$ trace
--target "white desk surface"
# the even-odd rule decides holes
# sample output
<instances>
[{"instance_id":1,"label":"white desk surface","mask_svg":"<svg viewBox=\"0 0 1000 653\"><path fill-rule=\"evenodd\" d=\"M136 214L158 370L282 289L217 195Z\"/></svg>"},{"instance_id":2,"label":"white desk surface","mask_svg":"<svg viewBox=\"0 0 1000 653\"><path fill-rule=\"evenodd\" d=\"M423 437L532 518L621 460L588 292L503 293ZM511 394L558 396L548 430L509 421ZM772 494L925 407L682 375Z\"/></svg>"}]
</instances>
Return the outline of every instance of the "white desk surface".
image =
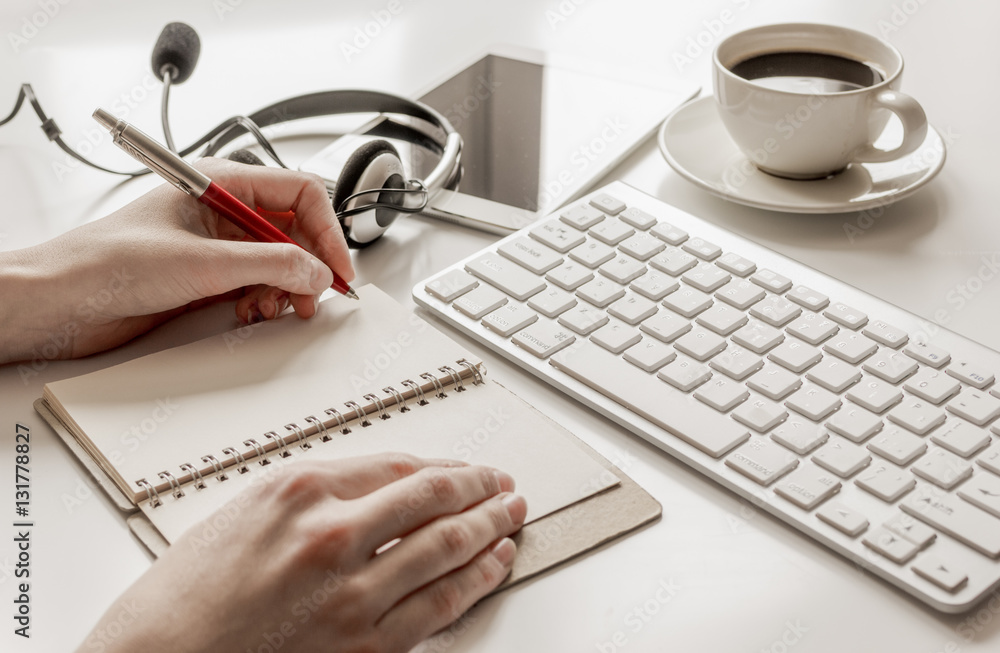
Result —
<instances>
[{"instance_id":1,"label":"white desk surface","mask_svg":"<svg viewBox=\"0 0 1000 653\"><path fill-rule=\"evenodd\" d=\"M929 319L943 309L952 329L999 349L1000 284L990 278L961 306L954 294L981 270L981 257L1000 251L1000 225L992 197L1000 140L997 121L1000 3L926 0L705 0L699 3L583 0L472 2L453 0L366 0L362 2L231 0L177 0L168 3L5 0L0 11L0 114L9 111L20 82L31 81L48 114L57 118L69 144L83 143L96 129L89 113L125 94L135 99L127 118L158 133L160 92L149 70L150 49L164 23L182 19L198 29L204 45L194 77L171 94L176 141L186 143L223 117L252 110L281 97L333 87L373 87L411 95L492 43L511 43L693 81L710 90L710 47L724 34L759 24L800 20L835 23L886 36L906 57L905 90L921 100L932 123L950 138L946 168L929 186L869 221L858 214L820 216L780 214L730 204L691 186L668 167L650 141L611 175ZM664 504L661 522L475 608L449 646L452 651L980 651L1000 649L1000 597L960 617L939 615L789 529L612 424L484 351L491 372L617 463ZM0 650L55 651L76 647L103 611L151 562L111 503L92 489L84 472L31 409L45 383L233 327L229 306L183 318L117 351L80 361L49 364L25 380L14 365L0 368L0 427L3 431L0 480L5 505L13 501L13 432L15 421L31 426L32 438L32 640L13 636L15 537L11 525L0 525ZM106 174L76 168L59 178L52 166L65 158L40 132L36 117L26 110L0 132L0 248L28 246L105 214L159 182L149 178L123 186ZM355 257L360 283L374 282L408 305L410 285L494 240L488 235L418 217L398 224L381 244ZM378 12L396 9L391 21L348 63L341 47ZM108 164L127 165L105 136L95 156ZM708 46L680 68L673 59L699 40ZM844 224L869 225L851 243ZM234 591L206 578L205 591Z\"/></svg>"}]
</instances>

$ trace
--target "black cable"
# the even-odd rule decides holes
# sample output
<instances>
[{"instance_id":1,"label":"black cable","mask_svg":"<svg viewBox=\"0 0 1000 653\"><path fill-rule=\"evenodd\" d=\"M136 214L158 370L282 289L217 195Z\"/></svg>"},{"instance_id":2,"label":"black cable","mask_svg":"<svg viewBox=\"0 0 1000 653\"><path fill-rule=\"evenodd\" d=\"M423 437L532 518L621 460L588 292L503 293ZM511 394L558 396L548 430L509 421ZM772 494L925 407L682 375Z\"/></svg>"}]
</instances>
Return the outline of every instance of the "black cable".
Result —
<instances>
[{"instance_id":1,"label":"black cable","mask_svg":"<svg viewBox=\"0 0 1000 653\"><path fill-rule=\"evenodd\" d=\"M168 66L164 66L163 75L163 87L161 101L161 121L166 147L173 152L177 152L172 136L168 116L169 94L171 84L173 77Z\"/></svg>"}]
</instances>

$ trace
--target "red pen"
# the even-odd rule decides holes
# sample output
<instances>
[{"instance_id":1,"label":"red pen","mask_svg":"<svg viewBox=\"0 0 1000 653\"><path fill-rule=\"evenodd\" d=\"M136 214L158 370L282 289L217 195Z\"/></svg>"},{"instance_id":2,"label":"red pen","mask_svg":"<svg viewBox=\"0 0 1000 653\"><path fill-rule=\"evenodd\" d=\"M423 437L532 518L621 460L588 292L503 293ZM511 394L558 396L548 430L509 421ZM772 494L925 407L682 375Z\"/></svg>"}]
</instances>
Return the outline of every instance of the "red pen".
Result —
<instances>
[{"instance_id":1,"label":"red pen","mask_svg":"<svg viewBox=\"0 0 1000 653\"><path fill-rule=\"evenodd\" d=\"M216 184L207 176L140 130L98 107L92 116L111 133L114 143L131 156L178 188L212 209L260 242L288 243L301 246L239 200ZM359 299L354 290L334 273L333 289L349 298Z\"/></svg>"}]
</instances>

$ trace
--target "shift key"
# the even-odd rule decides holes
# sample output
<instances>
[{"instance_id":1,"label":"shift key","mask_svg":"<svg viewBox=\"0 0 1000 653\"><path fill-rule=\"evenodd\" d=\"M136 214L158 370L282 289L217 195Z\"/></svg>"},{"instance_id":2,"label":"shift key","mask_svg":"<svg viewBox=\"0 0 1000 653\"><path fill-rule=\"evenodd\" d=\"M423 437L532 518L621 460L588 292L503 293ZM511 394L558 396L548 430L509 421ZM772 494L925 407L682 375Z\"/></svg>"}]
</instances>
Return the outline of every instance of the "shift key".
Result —
<instances>
[{"instance_id":1,"label":"shift key","mask_svg":"<svg viewBox=\"0 0 1000 653\"><path fill-rule=\"evenodd\" d=\"M466 263L465 267L468 272L521 301L525 300L543 290L546 286L544 280L528 271L519 265L494 253L486 253Z\"/></svg>"},{"instance_id":2,"label":"shift key","mask_svg":"<svg viewBox=\"0 0 1000 653\"><path fill-rule=\"evenodd\" d=\"M967 503L956 497L925 488L924 492L913 494L900 504L901 509L912 516L948 534L978 551L994 559L1000 558L1000 520L982 510Z\"/></svg>"}]
</instances>

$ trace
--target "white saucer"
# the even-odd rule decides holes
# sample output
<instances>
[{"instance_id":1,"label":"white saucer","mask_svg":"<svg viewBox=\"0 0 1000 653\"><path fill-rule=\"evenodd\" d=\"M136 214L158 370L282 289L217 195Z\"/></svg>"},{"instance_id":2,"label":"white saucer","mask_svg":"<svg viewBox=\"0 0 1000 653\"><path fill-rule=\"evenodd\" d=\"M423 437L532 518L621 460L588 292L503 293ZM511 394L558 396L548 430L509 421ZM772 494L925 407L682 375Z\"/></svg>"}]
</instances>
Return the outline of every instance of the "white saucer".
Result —
<instances>
[{"instance_id":1,"label":"white saucer","mask_svg":"<svg viewBox=\"0 0 1000 653\"><path fill-rule=\"evenodd\" d=\"M716 196L745 205L777 211L799 213L832 213L856 211L889 204L912 194L932 179L943 167L946 156L945 144L937 130L930 126L924 143L914 152L895 161L884 163L854 163L840 173L826 179L803 181L782 179L758 170L730 138L720 119L713 96L704 96L681 106L668 117L659 130L658 139L661 152L672 168L685 178ZM893 117L877 145L897 143L901 137L899 122Z\"/></svg>"}]
</instances>

